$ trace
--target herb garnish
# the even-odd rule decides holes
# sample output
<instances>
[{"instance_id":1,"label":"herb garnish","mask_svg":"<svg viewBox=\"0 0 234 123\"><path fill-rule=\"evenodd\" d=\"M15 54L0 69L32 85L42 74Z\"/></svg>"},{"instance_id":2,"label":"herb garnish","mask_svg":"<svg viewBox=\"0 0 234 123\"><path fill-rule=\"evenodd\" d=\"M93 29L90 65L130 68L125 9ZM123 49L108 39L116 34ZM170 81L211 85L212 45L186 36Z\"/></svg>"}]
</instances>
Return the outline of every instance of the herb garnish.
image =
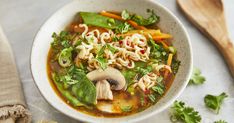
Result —
<instances>
[{"instance_id":1,"label":"herb garnish","mask_svg":"<svg viewBox=\"0 0 234 123\"><path fill-rule=\"evenodd\" d=\"M171 121L174 122L178 122L178 121L186 123L200 123L201 119L201 117L198 112L194 110L194 108L186 106L184 102L180 101L175 101L172 107L171 108L172 113L171 116Z\"/></svg>"},{"instance_id":2,"label":"herb garnish","mask_svg":"<svg viewBox=\"0 0 234 123\"><path fill-rule=\"evenodd\" d=\"M218 114L224 99L228 97L228 95L227 94L223 92L222 94L221 92L221 94L217 96L208 94L209 95L206 95L204 99L205 105L209 108L213 110Z\"/></svg>"}]
</instances>

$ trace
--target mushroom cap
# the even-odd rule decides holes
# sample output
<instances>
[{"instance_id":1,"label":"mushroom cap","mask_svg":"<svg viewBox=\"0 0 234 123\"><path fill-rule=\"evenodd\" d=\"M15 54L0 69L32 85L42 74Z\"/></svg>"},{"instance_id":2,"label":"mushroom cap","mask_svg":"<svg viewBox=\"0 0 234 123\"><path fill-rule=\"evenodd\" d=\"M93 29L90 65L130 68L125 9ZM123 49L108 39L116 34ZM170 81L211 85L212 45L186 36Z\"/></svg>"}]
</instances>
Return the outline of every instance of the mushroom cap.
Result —
<instances>
[{"instance_id":1,"label":"mushroom cap","mask_svg":"<svg viewBox=\"0 0 234 123\"><path fill-rule=\"evenodd\" d=\"M124 77L120 71L112 67L107 67L105 70L99 69L92 71L87 74L88 79L90 79L92 81L108 80L112 81L109 83L113 84L112 87L113 90L120 90L124 88L126 84L126 81Z\"/></svg>"}]
</instances>

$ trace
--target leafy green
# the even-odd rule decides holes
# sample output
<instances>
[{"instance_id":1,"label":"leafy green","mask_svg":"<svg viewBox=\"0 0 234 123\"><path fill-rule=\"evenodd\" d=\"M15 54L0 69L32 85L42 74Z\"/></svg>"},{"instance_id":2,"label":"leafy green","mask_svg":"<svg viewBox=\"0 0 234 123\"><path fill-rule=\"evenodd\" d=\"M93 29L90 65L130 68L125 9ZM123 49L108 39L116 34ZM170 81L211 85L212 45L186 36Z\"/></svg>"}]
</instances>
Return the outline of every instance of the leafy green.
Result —
<instances>
[{"instance_id":1,"label":"leafy green","mask_svg":"<svg viewBox=\"0 0 234 123\"><path fill-rule=\"evenodd\" d=\"M145 67L136 67L136 71L142 76L146 75L147 74L153 70L152 66L149 66Z\"/></svg>"},{"instance_id":2,"label":"leafy green","mask_svg":"<svg viewBox=\"0 0 234 123\"><path fill-rule=\"evenodd\" d=\"M100 56L96 57L96 59L98 62L100 66L103 70L107 68L107 59L106 59L102 57L98 57Z\"/></svg>"},{"instance_id":3,"label":"leafy green","mask_svg":"<svg viewBox=\"0 0 234 123\"><path fill-rule=\"evenodd\" d=\"M203 84L205 81L206 80L204 76L201 75L201 71L197 68L194 67L193 69L193 73L191 78L189 82L191 84L200 85L198 84Z\"/></svg>"},{"instance_id":4,"label":"leafy green","mask_svg":"<svg viewBox=\"0 0 234 123\"><path fill-rule=\"evenodd\" d=\"M151 14L147 19L146 19L139 15L132 15L131 19L140 25L147 26L147 25L151 25L155 23L159 22L160 18L160 17L155 14L153 10L147 9L147 12Z\"/></svg>"},{"instance_id":5,"label":"leafy green","mask_svg":"<svg viewBox=\"0 0 234 123\"><path fill-rule=\"evenodd\" d=\"M67 67L70 66L70 65L72 61L72 54L73 48L69 47L71 48L66 48L61 51L59 55L58 60L59 65L63 67Z\"/></svg>"},{"instance_id":6,"label":"leafy green","mask_svg":"<svg viewBox=\"0 0 234 123\"><path fill-rule=\"evenodd\" d=\"M74 106L83 106L85 105L78 100L78 99L73 96L72 95L69 91L64 89L63 86L63 85L60 81L60 76L59 78L58 74L54 73L52 73L52 78L58 90L69 102L70 103Z\"/></svg>"},{"instance_id":7,"label":"leafy green","mask_svg":"<svg viewBox=\"0 0 234 123\"><path fill-rule=\"evenodd\" d=\"M172 107L171 108L172 113L171 116L171 120L172 122L176 122L180 121L186 123L200 123L201 121L201 117L198 112L194 110L194 108L186 106L184 102L180 101L175 101Z\"/></svg>"},{"instance_id":8,"label":"leafy green","mask_svg":"<svg viewBox=\"0 0 234 123\"><path fill-rule=\"evenodd\" d=\"M229 123L223 120L219 120L214 122L215 123Z\"/></svg>"},{"instance_id":9,"label":"leafy green","mask_svg":"<svg viewBox=\"0 0 234 123\"><path fill-rule=\"evenodd\" d=\"M178 60L173 59L171 67L172 71L174 75L178 72L180 64L182 63Z\"/></svg>"},{"instance_id":10,"label":"leafy green","mask_svg":"<svg viewBox=\"0 0 234 123\"><path fill-rule=\"evenodd\" d=\"M115 48L109 44L106 44L108 50L109 49L113 54L117 51L119 50Z\"/></svg>"},{"instance_id":11,"label":"leafy green","mask_svg":"<svg viewBox=\"0 0 234 123\"><path fill-rule=\"evenodd\" d=\"M161 95L165 94L164 93L164 87L163 87L160 85L155 85L157 86L153 86L152 89L152 90Z\"/></svg>"},{"instance_id":12,"label":"leafy green","mask_svg":"<svg viewBox=\"0 0 234 123\"><path fill-rule=\"evenodd\" d=\"M79 100L84 103L87 104L95 105L96 103L96 89L94 84L87 78L85 73L81 70L78 69L74 72L77 73L73 75L76 80L79 81L79 82L73 85L72 86L72 92L78 99Z\"/></svg>"},{"instance_id":13,"label":"leafy green","mask_svg":"<svg viewBox=\"0 0 234 123\"><path fill-rule=\"evenodd\" d=\"M211 95L209 94L205 96L204 100L206 107L207 107L214 110L217 114L218 114L224 99L228 97L228 95L227 94L223 92L222 94L221 92L221 94L217 96Z\"/></svg>"},{"instance_id":14,"label":"leafy green","mask_svg":"<svg viewBox=\"0 0 234 123\"><path fill-rule=\"evenodd\" d=\"M148 97L149 98L151 102L156 102L156 98L155 95L151 94L149 94Z\"/></svg>"},{"instance_id":15,"label":"leafy green","mask_svg":"<svg viewBox=\"0 0 234 123\"><path fill-rule=\"evenodd\" d=\"M106 17L96 13L90 12L80 12L80 16L81 16L85 24L90 25L101 27L110 29L114 29L115 27L115 25L110 24L110 19L111 19L113 18Z\"/></svg>"},{"instance_id":16,"label":"leafy green","mask_svg":"<svg viewBox=\"0 0 234 123\"><path fill-rule=\"evenodd\" d=\"M116 42L124 39L122 36L113 36L112 41Z\"/></svg>"},{"instance_id":17,"label":"leafy green","mask_svg":"<svg viewBox=\"0 0 234 123\"><path fill-rule=\"evenodd\" d=\"M97 60L100 66L103 70L107 68L107 59L105 59L103 55L104 55L104 52L107 46L108 45L104 45L98 52L96 56L96 60Z\"/></svg>"},{"instance_id":18,"label":"leafy green","mask_svg":"<svg viewBox=\"0 0 234 123\"><path fill-rule=\"evenodd\" d=\"M73 34L72 36L69 32L65 31L61 31L59 35L54 32L52 35L53 41L51 44L51 46L54 50L54 51L58 52L62 49L71 47L72 46L71 43L70 43L73 38Z\"/></svg>"},{"instance_id":19,"label":"leafy green","mask_svg":"<svg viewBox=\"0 0 234 123\"><path fill-rule=\"evenodd\" d=\"M123 10L121 14L122 19L126 20L131 19L131 16L127 10Z\"/></svg>"},{"instance_id":20,"label":"leafy green","mask_svg":"<svg viewBox=\"0 0 234 123\"><path fill-rule=\"evenodd\" d=\"M130 112L132 110L132 106L130 105L126 106L120 106L120 109L124 112Z\"/></svg>"},{"instance_id":21,"label":"leafy green","mask_svg":"<svg viewBox=\"0 0 234 123\"><path fill-rule=\"evenodd\" d=\"M119 24L115 30L115 33L125 33L132 29L130 25L130 23L129 25L126 21L125 23Z\"/></svg>"}]
</instances>

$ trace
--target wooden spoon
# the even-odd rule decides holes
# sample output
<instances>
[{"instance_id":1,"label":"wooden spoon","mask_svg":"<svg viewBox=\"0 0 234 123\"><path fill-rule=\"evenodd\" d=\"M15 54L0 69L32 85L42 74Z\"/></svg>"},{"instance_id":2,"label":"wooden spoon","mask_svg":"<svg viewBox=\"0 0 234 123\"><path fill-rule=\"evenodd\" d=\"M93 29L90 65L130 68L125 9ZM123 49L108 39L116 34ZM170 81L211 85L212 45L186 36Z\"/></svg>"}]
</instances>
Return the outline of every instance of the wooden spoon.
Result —
<instances>
[{"instance_id":1,"label":"wooden spoon","mask_svg":"<svg viewBox=\"0 0 234 123\"><path fill-rule=\"evenodd\" d=\"M199 30L207 36L217 47L224 57L228 65L232 75L234 78L234 48L228 35L228 32L226 26L223 7L222 0L177 0L177 3L185 14L195 26L197 26Z\"/></svg>"}]
</instances>

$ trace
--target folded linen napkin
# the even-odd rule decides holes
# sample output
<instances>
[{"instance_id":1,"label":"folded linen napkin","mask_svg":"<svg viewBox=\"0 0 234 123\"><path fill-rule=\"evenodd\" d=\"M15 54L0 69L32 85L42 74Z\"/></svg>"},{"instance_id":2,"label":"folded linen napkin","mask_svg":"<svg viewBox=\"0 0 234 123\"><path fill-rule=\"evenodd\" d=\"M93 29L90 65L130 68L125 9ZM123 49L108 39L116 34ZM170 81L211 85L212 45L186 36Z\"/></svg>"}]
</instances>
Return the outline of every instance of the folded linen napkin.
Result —
<instances>
[{"instance_id":1,"label":"folded linen napkin","mask_svg":"<svg viewBox=\"0 0 234 123\"><path fill-rule=\"evenodd\" d=\"M27 123L31 122L31 117L29 112L27 109L23 94L22 89L21 83L18 75L16 65L14 61L14 59L11 48L3 32L1 26L0 29L0 123Z\"/></svg>"}]
</instances>

